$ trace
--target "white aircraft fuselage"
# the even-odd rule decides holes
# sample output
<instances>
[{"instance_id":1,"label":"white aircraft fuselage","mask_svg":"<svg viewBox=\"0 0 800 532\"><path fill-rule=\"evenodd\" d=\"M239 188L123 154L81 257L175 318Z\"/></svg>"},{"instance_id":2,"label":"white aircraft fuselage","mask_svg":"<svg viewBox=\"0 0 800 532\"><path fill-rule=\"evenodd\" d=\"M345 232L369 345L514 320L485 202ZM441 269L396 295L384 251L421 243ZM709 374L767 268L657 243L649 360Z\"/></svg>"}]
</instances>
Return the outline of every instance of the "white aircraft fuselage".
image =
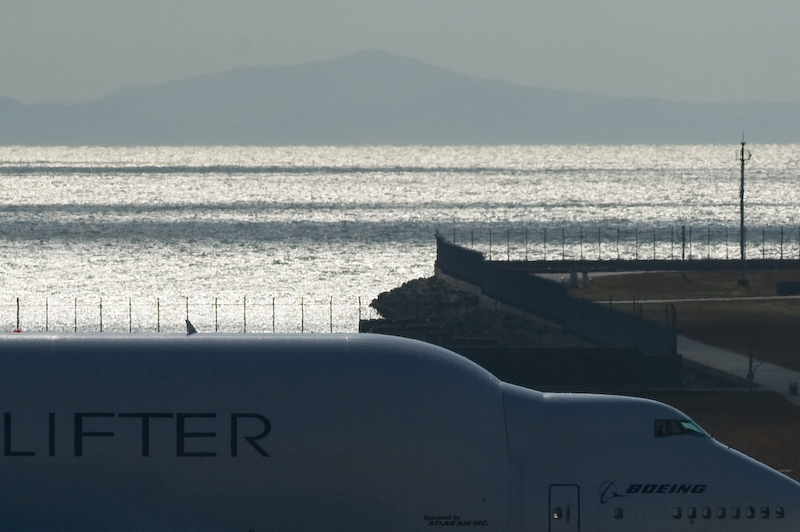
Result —
<instances>
[{"instance_id":1,"label":"white aircraft fuselage","mask_svg":"<svg viewBox=\"0 0 800 532\"><path fill-rule=\"evenodd\" d=\"M679 410L652 400L616 396L543 393L504 383L473 363L449 351L417 341L377 335L22 335L0 335L0 412L3 416L3 452L0 458L0 531L106 530L111 531L430 531L439 527L503 532L580 532L708 530L743 531L800 531L800 484L711 438Z\"/></svg>"}]
</instances>

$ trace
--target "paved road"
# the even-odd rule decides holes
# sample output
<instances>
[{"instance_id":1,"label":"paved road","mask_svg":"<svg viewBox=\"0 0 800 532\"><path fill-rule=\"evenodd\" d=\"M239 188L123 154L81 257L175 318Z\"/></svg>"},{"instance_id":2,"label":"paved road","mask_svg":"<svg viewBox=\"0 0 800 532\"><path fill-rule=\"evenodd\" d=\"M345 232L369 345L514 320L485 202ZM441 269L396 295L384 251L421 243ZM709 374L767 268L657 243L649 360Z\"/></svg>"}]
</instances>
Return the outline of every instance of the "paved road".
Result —
<instances>
[{"instance_id":1,"label":"paved road","mask_svg":"<svg viewBox=\"0 0 800 532\"><path fill-rule=\"evenodd\" d=\"M698 298L668 299L638 299L634 302L644 304L651 303L670 303L693 302L711 302L744 301L758 301L781 300L789 300L800 299L800 296L794 295L792 296L759 296L737 297L710 297ZM632 304L634 300L614 300L612 304ZM607 300L596 300L601 303L607 302Z\"/></svg>"},{"instance_id":2,"label":"paved road","mask_svg":"<svg viewBox=\"0 0 800 532\"><path fill-rule=\"evenodd\" d=\"M678 335L678 352L687 359L745 379L747 378L749 363L748 357ZM791 383L800 383L800 372L791 370L765 362L754 370L754 382L762 388L778 392L792 403L800 406L800 395L790 395L789 388ZM758 364L754 360L754 367Z\"/></svg>"}]
</instances>

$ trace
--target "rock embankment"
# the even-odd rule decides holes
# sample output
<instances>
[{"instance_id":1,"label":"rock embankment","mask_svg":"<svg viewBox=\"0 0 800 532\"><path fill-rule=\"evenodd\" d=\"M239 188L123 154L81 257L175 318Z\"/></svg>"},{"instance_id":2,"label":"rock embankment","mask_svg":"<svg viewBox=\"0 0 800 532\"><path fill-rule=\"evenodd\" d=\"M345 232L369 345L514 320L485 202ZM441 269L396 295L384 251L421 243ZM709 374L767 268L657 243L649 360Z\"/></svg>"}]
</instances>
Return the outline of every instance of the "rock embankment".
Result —
<instances>
[{"instance_id":1,"label":"rock embankment","mask_svg":"<svg viewBox=\"0 0 800 532\"><path fill-rule=\"evenodd\" d=\"M376 332L406 336L444 345L485 345L527 347L542 347L553 346L566 347L587 345L583 341L563 331L555 324L483 304L478 296L457 290L439 278L431 277L412 280L395 289L381 294L370 304L384 318L377 320L364 320L361 325L361 332Z\"/></svg>"},{"instance_id":2,"label":"rock embankment","mask_svg":"<svg viewBox=\"0 0 800 532\"><path fill-rule=\"evenodd\" d=\"M565 332L558 326L549 322L482 304L478 296L454 288L446 282L436 277L414 279L399 287L379 295L370 305L380 313L382 319L361 321L360 331L388 334L418 339L454 349L483 347L498 348L512 347L516 348L583 347L591 345ZM684 360L683 365L683 389L741 388L745 383L740 380Z\"/></svg>"}]
</instances>

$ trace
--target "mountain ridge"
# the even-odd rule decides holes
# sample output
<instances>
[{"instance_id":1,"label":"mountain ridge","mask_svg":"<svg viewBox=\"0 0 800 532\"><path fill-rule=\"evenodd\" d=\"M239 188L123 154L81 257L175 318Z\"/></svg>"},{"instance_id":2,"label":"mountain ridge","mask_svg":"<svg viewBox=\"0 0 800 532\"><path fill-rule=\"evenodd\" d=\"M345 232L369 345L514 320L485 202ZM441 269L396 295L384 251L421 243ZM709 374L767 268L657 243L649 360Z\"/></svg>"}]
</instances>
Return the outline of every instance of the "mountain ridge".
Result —
<instances>
[{"instance_id":1,"label":"mountain ridge","mask_svg":"<svg viewBox=\"0 0 800 532\"><path fill-rule=\"evenodd\" d=\"M150 87L127 87L94 101L78 104L46 104L26 105L0 97L0 143L7 145L293 145L523 144L684 144L729 142L743 130L759 142L800 142L800 103L682 103L654 98L629 98L560 91L465 75L400 56L372 50L328 61L273 68L245 67Z\"/></svg>"}]
</instances>

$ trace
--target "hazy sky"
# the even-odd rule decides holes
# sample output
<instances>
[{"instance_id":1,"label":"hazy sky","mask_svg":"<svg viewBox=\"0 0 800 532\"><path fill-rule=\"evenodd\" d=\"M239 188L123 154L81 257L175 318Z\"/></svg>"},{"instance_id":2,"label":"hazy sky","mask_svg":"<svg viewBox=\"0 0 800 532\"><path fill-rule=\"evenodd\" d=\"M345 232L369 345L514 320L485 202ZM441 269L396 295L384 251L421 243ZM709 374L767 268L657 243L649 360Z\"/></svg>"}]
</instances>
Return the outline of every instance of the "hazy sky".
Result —
<instances>
[{"instance_id":1,"label":"hazy sky","mask_svg":"<svg viewBox=\"0 0 800 532\"><path fill-rule=\"evenodd\" d=\"M0 95L26 102L91 100L126 86L156 84L246 66L278 66L328 59L370 49L388 51L475 76L498 78L534 86L625 96L653 96L682 101L800 101L800 3L796 0L485 0L218 0L118 0L0 0Z\"/></svg>"}]
</instances>

